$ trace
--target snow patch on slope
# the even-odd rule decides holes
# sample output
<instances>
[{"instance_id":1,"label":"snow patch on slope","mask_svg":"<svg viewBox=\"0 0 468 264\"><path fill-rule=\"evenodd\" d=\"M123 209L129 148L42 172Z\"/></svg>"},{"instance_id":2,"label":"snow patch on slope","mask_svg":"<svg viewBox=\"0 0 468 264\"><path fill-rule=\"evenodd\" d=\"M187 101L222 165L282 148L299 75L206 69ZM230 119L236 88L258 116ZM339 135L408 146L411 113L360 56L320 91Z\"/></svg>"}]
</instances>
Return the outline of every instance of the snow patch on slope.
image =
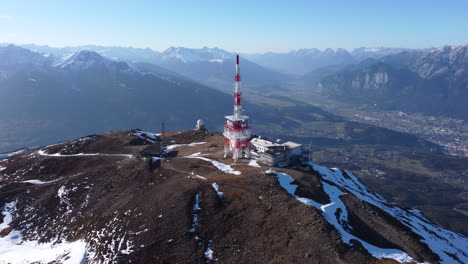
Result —
<instances>
[{"instance_id":1,"label":"snow patch on slope","mask_svg":"<svg viewBox=\"0 0 468 264\"><path fill-rule=\"evenodd\" d=\"M152 144L156 143L158 139L156 135L154 133L148 132L140 131L136 133L133 133L133 135L138 137L151 143Z\"/></svg>"},{"instance_id":2,"label":"snow patch on slope","mask_svg":"<svg viewBox=\"0 0 468 264\"><path fill-rule=\"evenodd\" d=\"M215 167L224 172L227 173L238 175L242 174L241 173L240 171L237 171L233 169L230 165L227 165L223 163L213 160L203 157L199 156L200 154L201 153L197 153L187 156L184 157L186 158L194 158L204 160L212 163Z\"/></svg>"},{"instance_id":3,"label":"snow patch on slope","mask_svg":"<svg viewBox=\"0 0 468 264\"><path fill-rule=\"evenodd\" d=\"M41 149L41 150L38 151L38 154L42 156L55 157L73 157L92 156L101 156L120 157L124 157L131 158L134 156L130 154L110 154L92 153L88 153L68 154L61 154L59 153L49 154L45 151Z\"/></svg>"},{"instance_id":4,"label":"snow patch on slope","mask_svg":"<svg viewBox=\"0 0 468 264\"><path fill-rule=\"evenodd\" d=\"M219 187L217 183L212 183L212 186L217 193L218 197L222 198L224 197L224 193L219 191Z\"/></svg>"},{"instance_id":5,"label":"snow patch on slope","mask_svg":"<svg viewBox=\"0 0 468 264\"><path fill-rule=\"evenodd\" d=\"M3 217L3 221L4 222L0 223L0 231L4 229L9 227L9 225L12 221L13 217L12 216L12 212L15 210L17 201L12 201L14 202L6 203L4 206L2 211Z\"/></svg>"},{"instance_id":6,"label":"snow patch on slope","mask_svg":"<svg viewBox=\"0 0 468 264\"><path fill-rule=\"evenodd\" d=\"M422 216L404 210L398 207L392 205L381 196L372 192L358 180L358 178L350 173L343 174L341 170L335 169L330 170L329 168L317 165L311 162L308 163L322 175L323 179L328 180L347 190L360 199L380 208L394 217L413 231L423 237L422 242L428 245L433 252L439 255L442 263L468 263L468 239L457 233L443 229L432 224L429 220ZM453 256L457 258L456 260Z\"/></svg>"},{"instance_id":7,"label":"snow patch on slope","mask_svg":"<svg viewBox=\"0 0 468 264\"><path fill-rule=\"evenodd\" d=\"M198 217L199 219L198 211L202 209L200 208L199 204L199 200L200 200L199 194L196 194L195 197L195 202L193 208L193 218L192 225L190 231L192 233L196 232L198 225Z\"/></svg>"},{"instance_id":8,"label":"snow patch on slope","mask_svg":"<svg viewBox=\"0 0 468 264\"><path fill-rule=\"evenodd\" d=\"M185 145L183 144L176 144L172 145L168 145L166 148L165 152L166 154L181 146Z\"/></svg>"},{"instance_id":9,"label":"snow patch on slope","mask_svg":"<svg viewBox=\"0 0 468 264\"><path fill-rule=\"evenodd\" d=\"M27 183L31 184L36 185L46 184L55 182L61 179L58 179L50 181L43 181L35 179L31 179L33 180L29 180L21 181L21 183Z\"/></svg>"},{"instance_id":10,"label":"snow patch on slope","mask_svg":"<svg viewBox=\"0 0 468 264\"><path fill-rule=\"evenodd\" d=\"M115 210L113 219L107 222L103 228L91 230L91 234L86 238L90 241L89 245L94 245L88 249L88 253L89 263L118 263L118 259L120 254L128 255L133 253L136 248L132 239L135 236L148 231L148 229L144 229L136 232L132 231L132 227L128 226L128 221L127 217L137 217L142 214L136 214L135 210L128 210L123 213ZM102 243L103 239L107 242ZM143 224L140 228L145 226Z\"/></svg>"},{"instance_id":11,"label":"snow patch on slope","mask_svg":"<svg viewBox=\"0 0 468 264\"><path fill-rule=\"evenodd\" d=\"M82 241L54 243L39 243L36 241L25 241L22 236L21 231L12 229L5 237L0 237L0 263L49 263L54 262L58 263L75 264L86 263L86 243ZM1 213L4 215L3 223L0 224L0 231L10 227L10 223L14 220L12 215L16 207L16 201L5 204Z\"/></svg>"},{"instance_id":12,"label":"snow patch on slope","mask_svg":"<svg viewBox=\"0 0 468 264\"><path fill-rule=\"evenodd\" d=\"M415 261L409 255L402 251L397 249L386 249L377 247L366 242L356 237L347 231L351 228L348 224L348 213L346 207L339 197L344 194L340 189L327 183L322 181L323 188L325 192L329 196L331 203L327 204L321 204L311 199L298 196L295 193L297 185L291 183L295 180L285 173L276 172L277 177L281 186L291 194L295 198L301 202L319 209L326 220L338 230L344 243L352 245L351 240L358 240L368 252L374 257L379 259L384 258L393 259L401 263ZM340 209L341 213L337 213Z\"/></svg>"},{"instance_id":13,"label":"snow patch on slope","mask_svg":"<svg viewBox=\"0 0 468 264\"><path fill-rule=\"evenodd\" d=\"M261 167L257 162L257 160L250 160L248 164L250 166L260 168Z\"/></svg>"},{"instance_id":14,"label":"snow patch on slope","mask_svg":"<svg viewBox=\"0 0 468 264\"><path fill-rule=\"evenodd\" d=\"M201 180L207 180L207 178L203 176L194 174L194 172L192 171L189 176L190 179L192 177L197 178Z\"/></svg>"},{"instance_id":15,"label":"snow patch on slope","mask_svg":"<svg viewBox=\"0 0 468 264\"><path fill-rule=\"evenodd\" d=\"M206 259L209 260L213 260L213 256L214 252L211 248L212 241L211 239L208 243L207 247L204 253Z\"/></svg>"},{"instance_id":16,"label":"snow patch on slope","mask_svg":"<svg viewBox=\"0 0 468 264\"><path fill-rule=\"evenodd\" d=\"M181 146L194 146L204 144L206 144L206 142L192 142L194 143L186 144L180 144L168 145L166 148L165 152L166 154Z\"/></svg>"},{"instance_id":17,"label":"snow patch on slope","mask_svg":"<svg viewBox=\"0 0 468 264\"><path fill-rule=\"evenodd\" d=\"M35 149L38 147L27 147L29 148L25 148L14 152L4 154L0 154L0 160L3 159L5 159L22 153L33 149Z\"/></svg>"},{"instance_id":18,"label":"snow patch on slope","mask_svg":"<svg viewBox=\"0 0 468 264\"><path fill-rule=\"evenodd\" d=\"M69 190L64 186L62 186L58 189L57 193L57 197L58 196L60 200L60 204L62 204L66 205L67 211L67 213L71 213L71 212L73 208L72 204L70 200L67 196L69 194Z\"/></svg>"}]
</instances>

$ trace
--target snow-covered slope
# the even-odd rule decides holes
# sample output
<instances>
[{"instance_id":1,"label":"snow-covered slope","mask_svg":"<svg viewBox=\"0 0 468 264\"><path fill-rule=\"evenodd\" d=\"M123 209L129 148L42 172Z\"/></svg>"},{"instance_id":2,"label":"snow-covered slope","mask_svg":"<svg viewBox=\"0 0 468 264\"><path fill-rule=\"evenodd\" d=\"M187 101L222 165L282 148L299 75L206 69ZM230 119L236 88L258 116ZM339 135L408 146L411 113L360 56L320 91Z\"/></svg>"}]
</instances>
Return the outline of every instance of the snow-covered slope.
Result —
<instances>
[{"instance_id":1,"label":"snow-covered slope","mask_svg":"<svg viewBox=\"0 0 468 264\"><path fill-rule=\"evenodd\" d=\"M0 263L52 263L77 264L86 263L86 243L82 241L67 242L60 239L57 235L57 239L48 243L41 243L38 241L23 239L22 230L11 229L6 236L0 236ZM16 201L13 201L4 205L1 213L3 214L3 221L0 225L0 231L11 228L10 225L13 220L12 214L14 214L16 210Z\"/></svg>"},{"instance_id":2,"label":"snow-covered slope","mask_svg":"<svg viewBox=\"0 0 468 264\"><path fill-rule=\"evenodd\" d=\"M125 62L113 60L109 58L101 56L101 55L94 51L82 50L83 51L74 52L67 54L63 56L53 63L53 67L57 69L70 71L73 72L78 72L85 71L89 70L99 74L101 70L112 72L114 74L120 73L131 74L139 74L141 75L139 71L131 65Z\"/></svg>"},{"instance_id":3,"label":"snow-covered slope","mask_svg":"<svg viewBox=\"0 0 468 264\"><path fill-rule=\"evenodd\" d=\"M73 52L65 55L53 64L54 67L62 68L71 67L77 70L82 69L86 69L95 64L100 64L104 65L107 64L108 60L105 60L102 56L95 52L84 50L83 51Z\"/></svg>"},{"instance_id":4,"label":"snow-covered slope","mask_svg":"<svg viewBox=\"0 0 468 264\"><path fill-rule=\"evenodd\" d=\"M331 169L309 162L310 166L321 175L323 189L330 199L330 203L324 204L320 203L308 198L300 196L296 194L297 184L294 184L294 179L285 173L276 172L280 185L302 203L312 206L320 210L325 219L337 229L341 236L342 241L351 245L356 241L362 244L365 249L373 256L377 258L388 258L396 260L401 263L406 262L412 262L416 261L405 252L399 249L395 249L381 248L371 244L352 234L353 226L349 224L348 214L348 210L340 197L351 194L363 201L373 205L387 213L409 228L413 232L421 237L421 242L426 244L431 250L439 256L440 263L445 263L449 264L454 263L468 263L468 239L459 234L441 228L433 224L419 212L416 210L408 211L391 204L381 196L371 191L364 185L353 175L336 168Z\"/></svg>"},{"instance_id":5,"label":"snow-covered slope","mask_svg":"<svg viewBox=\"0 0 468 264\"><path fill-rule=\"evenodd\" d=\"M416 61L413 65L410 65L410 69L418 73L420 77L426 79L437 78L460 79L464 81L463 85L466 89L466 72L468 65L468 44L457 46L445 46L423 53Z\"/></svg>"}]
</instances>

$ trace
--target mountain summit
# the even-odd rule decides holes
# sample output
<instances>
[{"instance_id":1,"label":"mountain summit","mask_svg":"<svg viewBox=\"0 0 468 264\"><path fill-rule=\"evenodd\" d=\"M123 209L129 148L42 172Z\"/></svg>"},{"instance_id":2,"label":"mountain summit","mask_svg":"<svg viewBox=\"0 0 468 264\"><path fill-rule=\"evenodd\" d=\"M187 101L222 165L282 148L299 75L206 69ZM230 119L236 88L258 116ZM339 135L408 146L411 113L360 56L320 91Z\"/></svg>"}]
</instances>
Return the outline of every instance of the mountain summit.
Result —
<instances>
[{"instance_id":1,"label":"mountain summit","mask_svg":"<svg viewBox=\"0 0 468 264\"><path fill-rule=\"evenodd\" d=\"M76 140L38 148L28 149L0 155L0 205L2 218L0 222L0 262L14 262L115 263L384 263L468 263L468 239L458 234L436 227L417 210L406 210L391 204L365 186L353 175L339 169L331 169L307 162L295 169L286 168L271 170L254 160L232 163L232 159L223 159L223 138L221 134L202 131L186 131L165 133L162 141L166 147L161 149L159 136L151 133L133 130L86 136Z\"/></svg>"},{"instance_id":2,"label":"mountain summit","mask_svg":"<svg viewBox=\"0 0 468 264\"><path fill-rule=\"evenodd\" d=\"M85 50L71 53L65 55L53 64L54 67L63 68L71 68L76 70L81 69L86 69L96 64L104 65L107 64L108 59L105 59L100 55L97 52Z\"/></svg>"}]
</instances>

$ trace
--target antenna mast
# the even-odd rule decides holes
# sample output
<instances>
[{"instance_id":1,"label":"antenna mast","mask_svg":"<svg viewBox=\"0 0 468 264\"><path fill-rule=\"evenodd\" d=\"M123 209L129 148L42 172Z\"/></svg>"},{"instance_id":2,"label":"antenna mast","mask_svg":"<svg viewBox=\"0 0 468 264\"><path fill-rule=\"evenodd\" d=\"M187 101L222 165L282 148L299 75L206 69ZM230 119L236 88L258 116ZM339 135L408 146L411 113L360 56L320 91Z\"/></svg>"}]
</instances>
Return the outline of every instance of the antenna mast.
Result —
<instances>
[{"instance_id":1,"label":"antenna mast","mask_svg":"<svg viewBox=\"0 0 468 264\"><path fill-rule=\"evenodd\" d=\"M243 115L242 94L240 90L240 81L241 79L240 74L239 59L239 55L236 55L235 77L235 81L234 102L234 113L230 116L226 116L226 123L224 127L224 149L225 157L227 157L228 152L233 152L233 158L235 162L243 156L248 158L250 154L249 150L250 146L251 131L250 127L248 123L248 116Z\"/></svg>"}]
</instances>

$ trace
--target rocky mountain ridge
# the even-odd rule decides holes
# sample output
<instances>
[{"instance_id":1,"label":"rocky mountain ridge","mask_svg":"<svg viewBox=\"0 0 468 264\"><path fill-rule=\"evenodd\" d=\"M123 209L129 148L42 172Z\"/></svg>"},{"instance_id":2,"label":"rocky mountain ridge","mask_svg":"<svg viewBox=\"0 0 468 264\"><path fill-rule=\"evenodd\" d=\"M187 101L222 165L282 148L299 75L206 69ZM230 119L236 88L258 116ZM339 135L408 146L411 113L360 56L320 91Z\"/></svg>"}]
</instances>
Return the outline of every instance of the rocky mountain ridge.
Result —
<instances>
[{"instance_id":1,"label":"rocky mountain ridge","mask_svg":"<svg viewBox=\"0 0 468 264\"><path fill-rule=\"evenodd\" d=\"M232 111L228 104L233 100L231 96L174 74L167 70L146 65L135 65L109 59L91 51L79 51L60 58L42 55L16 46L0 48L0 72L4 72L0 81L0 124L12 124L1 129L6 134L11 133L11 139L5 141L16 146L21 139L21 145L29 145L38 144L37 139L41 142L54 142L64 139L64 134L73 137L98 131L120 130L120 126L135 127L143 124L147 127L159 128L163 119L174 129L181 129L191 127L193 121L203 117L211 125L222 121L212 122L215 110L223 109L227 113ZM20 56L23 60L8 59ZM0 150L9 148L0 144ZM189 107L192 111L188 112Z\"/></svg>"},{"instance_id":2,"label":"rocky mountain ridge","mask_svg":"<svg viewBox=\"0 0 468 264\"><path fill-rule=\"evenodd\" d=\"M379 59L385 56L413 50L408 48L368 47L362 47L349 50L340 48L336 49L327 48L322 50L315 48L305 48L282 53L278 52L252 53L241 54L247 59L268 69L273 69L279 72L289 74L305 74L319 68L338 65L357 63L369 58ZM206 47L200 48L170 47L160 52L149 48L113 47L90 45L71 47L56 48L52 47L30 44L21 46L36 52L47 54L53 54L60 57L68 53L76 52L82 50L89 50L97 52L102 55L117 60L122 60L132 62L142 62L160 65L161 61L176 59L188 62L198 61L213 62L222 62L224 58L228 57L235 52L220 49L216 47L212 48Z\"/></svg>"},{"instance_id":3,"label":"rocky mountain ridge","mask_svg":"<svg viewBox=\"0 0 468 264\"><path fill-rule=\"evenodd\" d=\"M323 94L346 101L355 101L359 103L375 104L387 109L396 109L404 111L423 112L434 115L445 115L464 119L468 118L465 107L465 103L468 99L468 45L454 47L448 46L433 50L422 52L406 52L384 57L379 60L368 60L356 65L348 67L322 79L319 85Z\"/></svg>"}]
</instances>

